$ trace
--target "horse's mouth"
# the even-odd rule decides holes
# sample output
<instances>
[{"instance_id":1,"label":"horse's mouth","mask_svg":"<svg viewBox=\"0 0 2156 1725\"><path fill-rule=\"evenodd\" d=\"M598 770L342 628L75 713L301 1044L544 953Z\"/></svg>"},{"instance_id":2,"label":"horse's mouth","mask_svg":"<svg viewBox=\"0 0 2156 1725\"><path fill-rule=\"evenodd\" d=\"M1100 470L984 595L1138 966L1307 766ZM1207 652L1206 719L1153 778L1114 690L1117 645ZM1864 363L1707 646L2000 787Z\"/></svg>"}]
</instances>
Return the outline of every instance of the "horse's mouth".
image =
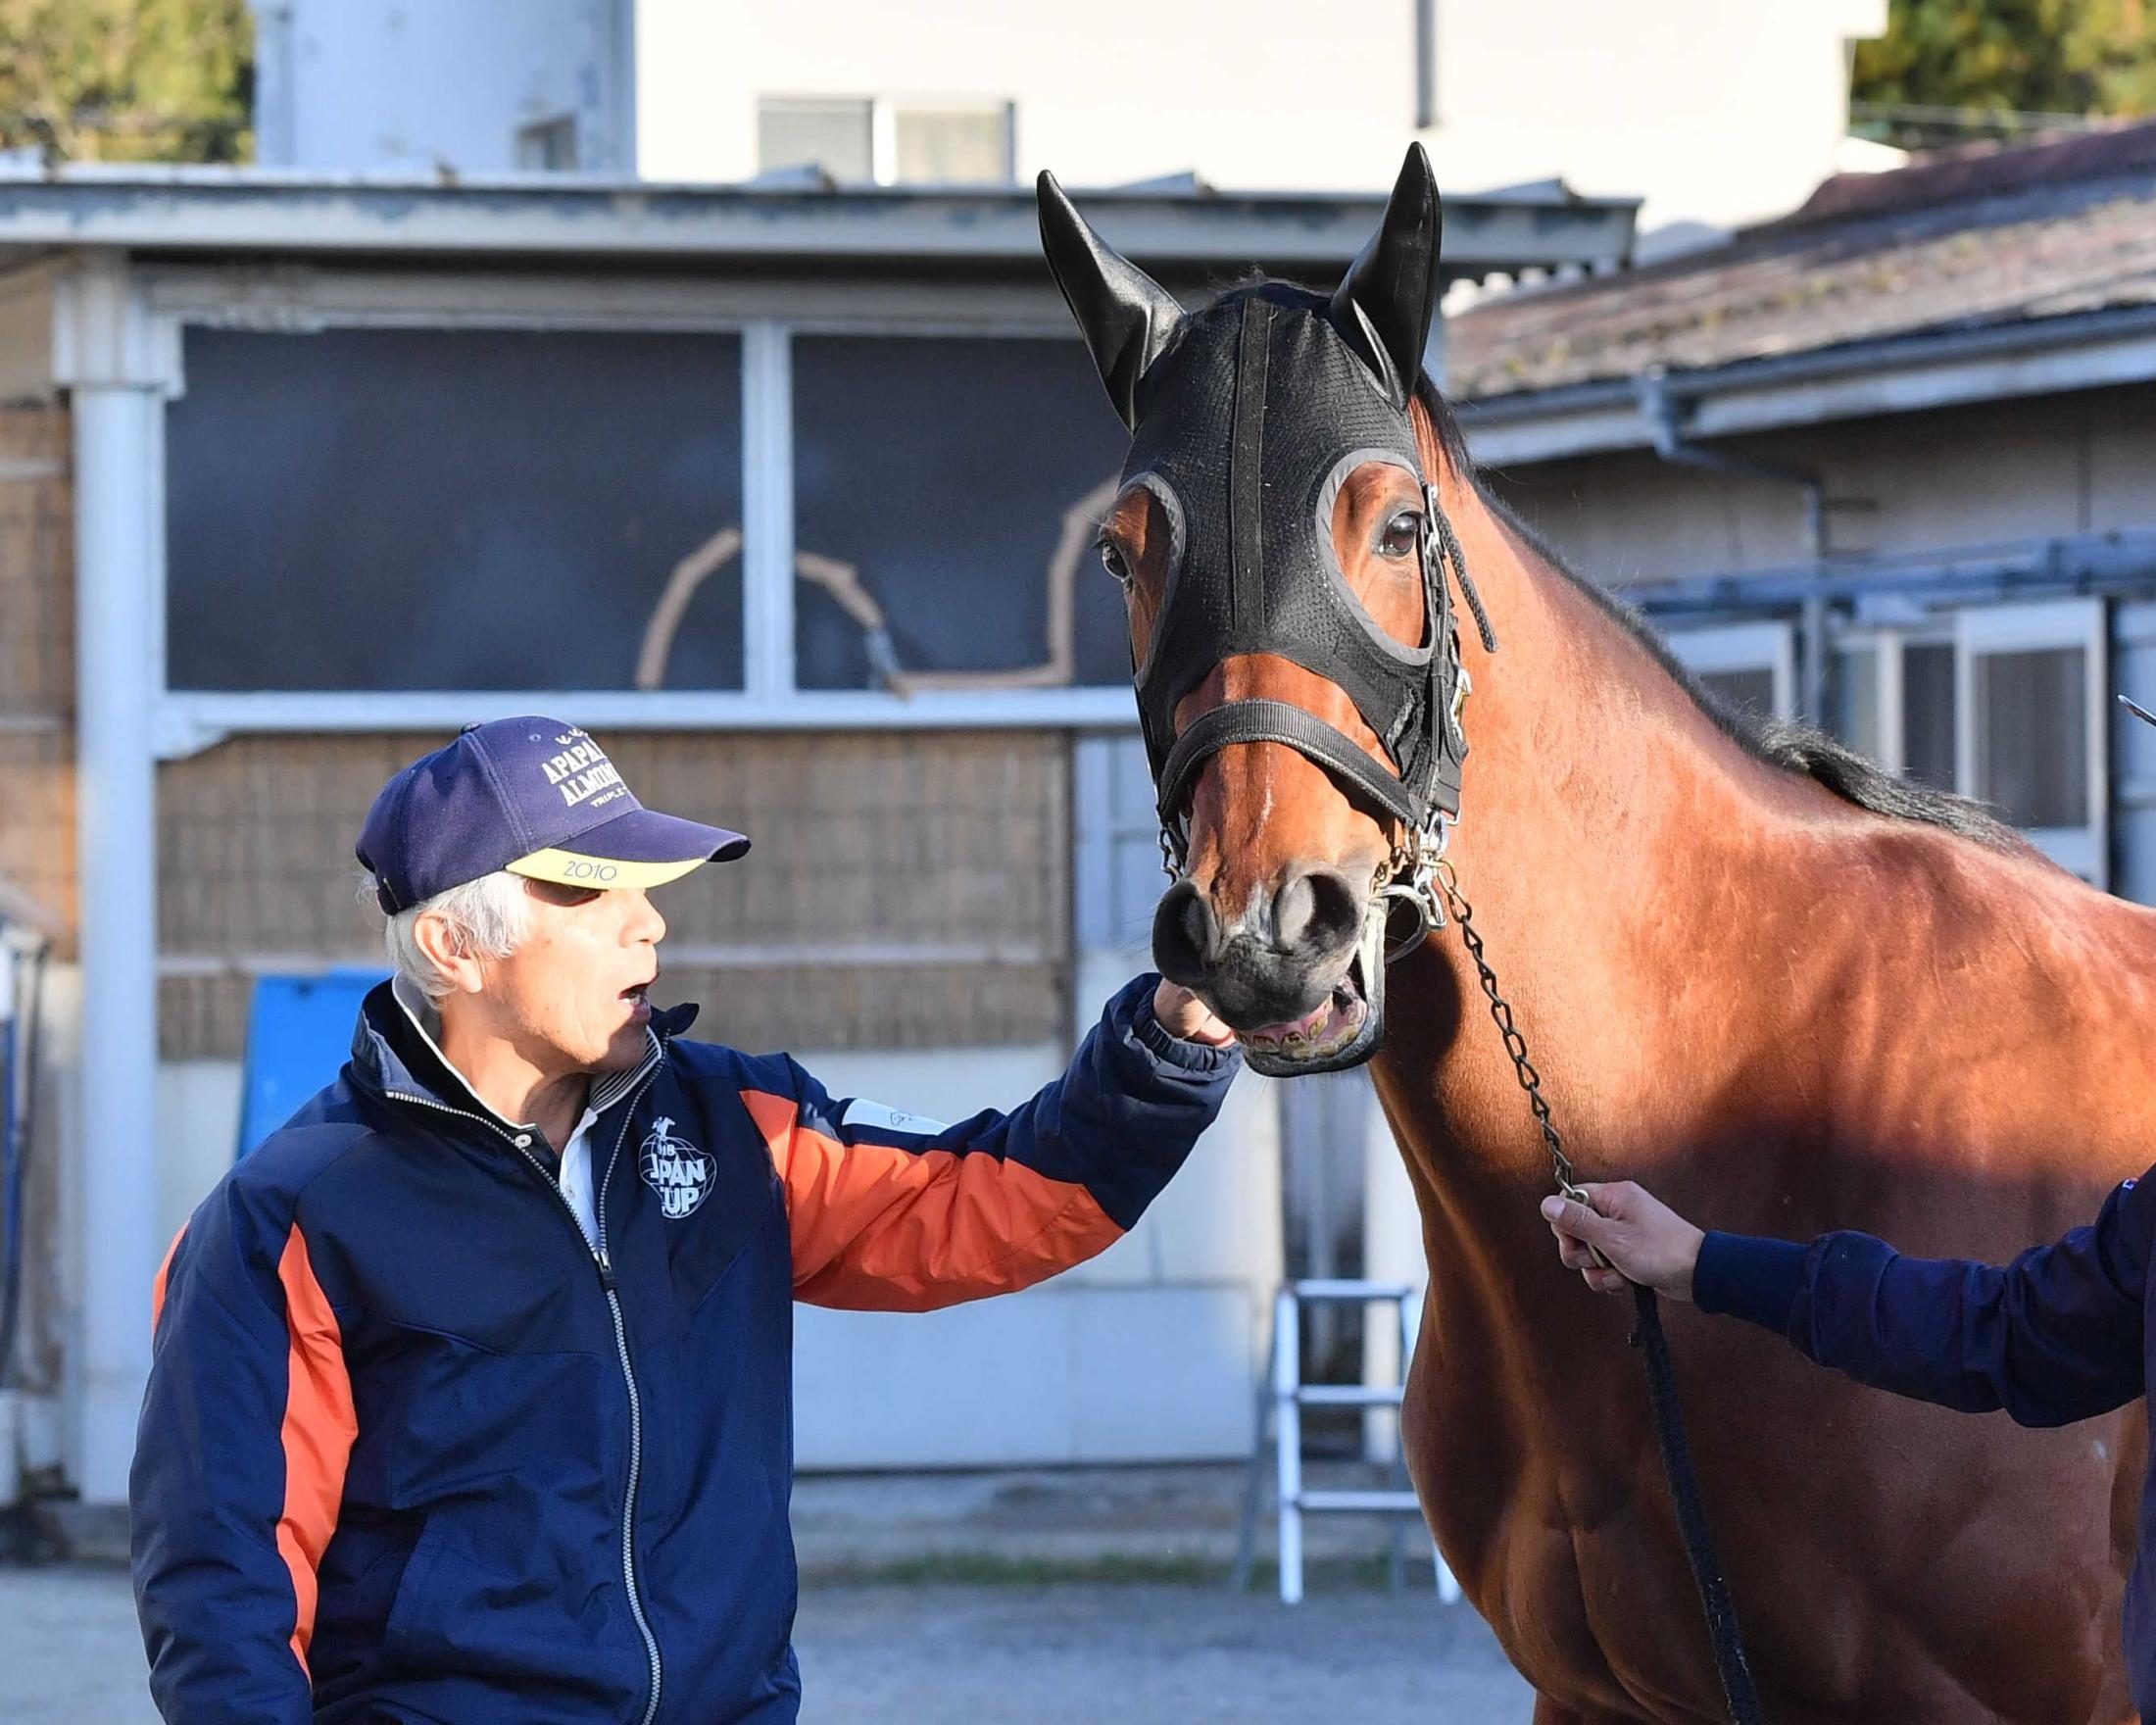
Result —
<instances>
[{"instance_id":1,"label":"horse's mouth","mask_svg":"<svg viewBox=\"0 0 2156 1725\"><path fill-rule=\"evenodd\" d=\"M1382 917L1373 917L1349 963L1325 1000L1300 1018L1237 1032L1250 1069L1269 1076L1301 1076L1343 1069L1363 1063L1373 1056L1382 1040L1383 1009Z\"/></svg>"}]
</instances>

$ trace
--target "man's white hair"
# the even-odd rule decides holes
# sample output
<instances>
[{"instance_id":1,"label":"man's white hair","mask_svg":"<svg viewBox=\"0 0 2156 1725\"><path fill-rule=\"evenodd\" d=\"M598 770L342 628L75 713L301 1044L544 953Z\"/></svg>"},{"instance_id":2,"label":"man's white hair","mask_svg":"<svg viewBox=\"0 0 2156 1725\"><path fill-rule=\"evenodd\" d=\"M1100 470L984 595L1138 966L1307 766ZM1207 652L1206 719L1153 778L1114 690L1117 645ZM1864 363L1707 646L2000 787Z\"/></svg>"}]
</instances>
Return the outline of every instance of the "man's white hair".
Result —
<instances>
[{"instance_id":1,"label":"man's white hair","mask_svg":"<svg viewBox=\"0 0 2156 1725\"><path fill-rule=\"evenodd\" d=\"M521 876L500 870L449 889L388 917L383 932L387 957L398 977L409 980L431 1003L439 1003L451 990L451 983L415 938L418 917L431 913L446 922L455 951L464 956L500 960L514 953L528 933L528 904Z\"/></svg>"}]
</instances>

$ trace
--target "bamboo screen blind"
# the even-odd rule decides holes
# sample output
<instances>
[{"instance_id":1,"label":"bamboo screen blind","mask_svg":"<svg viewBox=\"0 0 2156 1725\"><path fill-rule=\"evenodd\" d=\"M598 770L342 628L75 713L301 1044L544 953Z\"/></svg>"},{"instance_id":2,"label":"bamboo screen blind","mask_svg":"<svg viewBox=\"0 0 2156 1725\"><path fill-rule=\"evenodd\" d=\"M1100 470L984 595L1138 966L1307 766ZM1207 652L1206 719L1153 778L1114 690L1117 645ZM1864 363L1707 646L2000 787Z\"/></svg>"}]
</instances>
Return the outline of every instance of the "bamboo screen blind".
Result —
<instances>
[{"instance_id":1,"label":"bamboo screen blind","mask_svg":"<svg viewBox=\"0 0 2156 1725\"><path fill-rule=\"evenodd\" d=\"M70 418L65 407L50 405L0 406L0 880L25 894L72 932L76 912L74 747L73 507L69 468Z\"/></svg>"},{"instance_id":2,"label":"bamboo screen blind","mask_svg":"<svg viewBox=\"0 0 2156 1725\"><path fill-rule=\"evenodd\" d=\"M756 1050L941 1047L1049 1041L1064 1033L1069 971L1068 742L1055 732L834 734L618 734L601 739L646 804L748 831L755 847L742 862L704 869L655 896L669 924L658 999L703 1003L695 1035ZM428 745L404 734L242 738L159 769L161 1041L166 1059L233 1058L241 1052L249 985L258 973L379 960L378 914L355 901L351 845L368 802L389 774Z\"/></svg>"}]
</instances>

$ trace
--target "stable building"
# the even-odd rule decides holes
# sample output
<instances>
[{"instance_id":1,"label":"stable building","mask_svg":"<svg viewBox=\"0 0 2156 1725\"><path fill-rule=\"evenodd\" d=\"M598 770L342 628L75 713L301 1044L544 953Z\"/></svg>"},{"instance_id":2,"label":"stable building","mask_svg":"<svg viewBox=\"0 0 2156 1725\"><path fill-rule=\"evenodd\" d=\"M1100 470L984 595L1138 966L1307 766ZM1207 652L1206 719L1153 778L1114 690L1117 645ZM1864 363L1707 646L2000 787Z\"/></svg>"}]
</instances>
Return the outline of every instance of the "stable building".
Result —
<instances>
[{"instance_id":1,"label":"stable building","mask_svg":"<svg viewBox=\"0 0 2156 1725\"><path fill-rule=\"evenodd\" d=\"M2156 125L2140 125L2030 147L1987 151L1829 181L1795 213L1718 245L1625 273L1490 298L1453 320L1449 385L1487 479L1578 567L1620 590L1668 633L1680 657L1729 699L1827 725L1897 771L1990 801L2065 867L2126 896L2156 903L2156 737L2116 709L2114 692L2156 704Z\"/></svg>"},{"instance_id":2,"label":"stable building","mask_svg":"<svg viewBox=\"0 0 2156 1725\"><path fill-rule=\"evenodd\" d=\"M149 1283L169 1238L243 1143L250 1025L264 993L380 964L374 917L356 903L350 846L369 797L392 769L466 721L537 709L589 725L654 804L751 832L752 859L670 889L662 997L703 1002L698 1033L753 1049L789 1048L834 1088L946 1115L1018 1101L1051 1076L1142 951L1160 876L1118 597L1091 558L1092 517L1111 492L1125 441L1039 258L1030 191L782 184L695 188L553 177L416 181L82 167L0 183L0 877L47 942L36 1130L23 1209L23 1329L0 1410L0 1453L96 1503L122 1499L148 1351ZM798 1349L799 1457L804 1466L936 1465L1215 1456L1247 1453L1262 1319L1281 1266L1280 1109L1255 1079L1144 1225L1092 1266L1026 1295L919 1318L803 1310ZM1248 269L1330 281L1377 223L1382 196L1223 195L1185 185L1085 195L1103 235L1191 297ZM1455 275L1612 270L1629 256L1636 205L1545 188L1447 200L1446 261Z\"/></svg>"}]
</instances>

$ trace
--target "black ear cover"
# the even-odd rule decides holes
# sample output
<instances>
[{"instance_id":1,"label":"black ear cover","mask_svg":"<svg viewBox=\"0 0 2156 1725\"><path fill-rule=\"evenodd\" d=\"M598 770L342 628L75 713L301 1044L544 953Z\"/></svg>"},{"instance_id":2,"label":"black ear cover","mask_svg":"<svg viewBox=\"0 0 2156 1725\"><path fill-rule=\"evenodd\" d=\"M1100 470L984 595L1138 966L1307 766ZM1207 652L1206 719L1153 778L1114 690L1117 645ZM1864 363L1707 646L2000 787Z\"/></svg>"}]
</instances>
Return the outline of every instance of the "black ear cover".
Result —
<instances>
[{"instance_id":1,"label":"black ear cover","mask_svg":"<svg viewBox=\"0 0 2156 1725\"><path fill-rule=\"evenodd\" d=\"M1147 370L1167 347L1185 314L1180 302L1098 237L1049 172L1042 172L1037 184L1041 237L1048 263L1091 352L1107 392L1127 428L1136 430L1138 388Z\"/></svg>"},{"instance_id":2,"label":"black ear cover","mask_svg":"<svg viewBox=\"0 0 2156 1725\"><path fill-rule=\"evenodd\" d=\"M1422 372L1422 359L1443 291L1441 266L1442 205L1428 156L1419 142L1410 146L1379 228L1350 266L1332 300L1330 315L1335 327L1362 356L1396 408L1404 409Z\"/></svg>"}]
</instances>

